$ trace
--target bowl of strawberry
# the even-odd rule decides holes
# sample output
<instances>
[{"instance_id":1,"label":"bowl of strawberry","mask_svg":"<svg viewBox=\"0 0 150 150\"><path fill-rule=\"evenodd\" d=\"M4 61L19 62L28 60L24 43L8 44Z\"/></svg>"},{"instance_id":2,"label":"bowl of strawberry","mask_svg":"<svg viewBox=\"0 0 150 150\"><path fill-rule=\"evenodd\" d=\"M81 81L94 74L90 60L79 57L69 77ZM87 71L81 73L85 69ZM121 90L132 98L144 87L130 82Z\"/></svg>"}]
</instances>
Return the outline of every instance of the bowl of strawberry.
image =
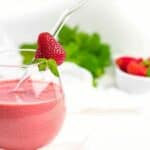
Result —
<instances>
[{"instance_id":1,"label":"bowl of strawberry","mask_svg":"<svg viewBox=\"0 0 150 150\"><path fill-rule=\"evenodd\" d=\"M119 89L126 91L130 93L138 94L150 91L150 58L139 58L127 56L123 56L118 58L117 58L115 62L116 64L116 83Z\"/></svg>"}]
</instances>

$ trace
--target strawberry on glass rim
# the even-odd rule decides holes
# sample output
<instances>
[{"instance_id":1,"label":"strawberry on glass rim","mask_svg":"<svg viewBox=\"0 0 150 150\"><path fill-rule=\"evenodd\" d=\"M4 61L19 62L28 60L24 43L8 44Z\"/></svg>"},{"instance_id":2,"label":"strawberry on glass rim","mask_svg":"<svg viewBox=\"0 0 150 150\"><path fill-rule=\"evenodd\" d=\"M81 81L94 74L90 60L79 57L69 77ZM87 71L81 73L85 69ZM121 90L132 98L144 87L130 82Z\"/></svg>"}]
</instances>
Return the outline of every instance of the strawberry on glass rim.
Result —
<instances>
[{"instance_id":1,"label":"strawberry on glass rim","mask_svg":"<svg viewBox=\"0 0 150 150\"><path fill-rule=\"evenodd\" d=\"M66 55L65 51L59 42L57 42L53 36L49 33L47 32L43 32L39 34L37 42L37 49L35 53L35 57L33 63L37 63L40 71L44 71L48 68L54 75L59 77L59 73L57 67L57 65L61 65L64 62Z\"/></svg>"},{"instance_id":2,"label":"strawberry on glass rim","mask_svg":"<svg viewBox=\"0 0 150 150\"><path fill-rule=\"evenodd\" d=\"M61 43L57 42L51 34L47 32L42 32L44 33L40 33L38 39L37 44L38 46L35 56L36 59L40 58L53 59L55 60L58 65L62 64L64 62L66 54L64 49L63 48L60 44Z\"/></svg>"}]
</instances>

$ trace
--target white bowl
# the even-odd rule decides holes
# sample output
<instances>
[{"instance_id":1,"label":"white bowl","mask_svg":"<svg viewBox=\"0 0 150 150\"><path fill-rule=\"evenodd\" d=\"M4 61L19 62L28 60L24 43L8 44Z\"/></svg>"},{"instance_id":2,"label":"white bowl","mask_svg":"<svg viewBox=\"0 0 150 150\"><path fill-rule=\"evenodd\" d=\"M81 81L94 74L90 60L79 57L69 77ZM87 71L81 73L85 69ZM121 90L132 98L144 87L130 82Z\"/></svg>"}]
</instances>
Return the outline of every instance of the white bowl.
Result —
<instances>
[{"instance_id":1,"label":"white bowl","mask_svg":"<svg viewBox=\"0 0 150 150\"><path fill-rule=\"evenodd\" d=\"M133 75L127 73L122 71L120 68L116 67L116 83L119 89L123 90L127 92L135 94L139 94L143 93L150 92L150 78L146 77L144 77Z\"/></svg>"}]
</instances>

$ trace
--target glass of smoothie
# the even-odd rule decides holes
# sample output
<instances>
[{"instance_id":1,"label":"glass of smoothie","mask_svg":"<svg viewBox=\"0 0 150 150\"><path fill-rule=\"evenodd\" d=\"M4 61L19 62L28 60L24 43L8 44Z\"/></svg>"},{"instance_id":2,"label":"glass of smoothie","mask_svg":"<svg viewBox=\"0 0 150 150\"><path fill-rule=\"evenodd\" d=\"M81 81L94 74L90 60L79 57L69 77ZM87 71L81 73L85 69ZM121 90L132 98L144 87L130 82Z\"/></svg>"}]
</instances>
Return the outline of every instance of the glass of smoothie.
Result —
<instances>
[{"instance_id":1,"label":"glass of smoothie","mask_svg":"<svg viewBox=\"0 0 150 150\"><path fill-rule=\"evenodd\" d=\"M27 71L28 66L22 64L22 58L20 54L23 50L14 50L10 49L0 51L0 149L9 150L36 150L48 144L55 138L62 126L64 120L65 112L65 108L64 95L61 83L60 78L56 76L48 69L44 71L39 71L38 65L33 65L28 73L28 77L22 82L16 90L14 90L20 80ZM29 49L30 53L33 51ZM29 50L25 50L27 52Z\"/></svg>"}]
</instances>

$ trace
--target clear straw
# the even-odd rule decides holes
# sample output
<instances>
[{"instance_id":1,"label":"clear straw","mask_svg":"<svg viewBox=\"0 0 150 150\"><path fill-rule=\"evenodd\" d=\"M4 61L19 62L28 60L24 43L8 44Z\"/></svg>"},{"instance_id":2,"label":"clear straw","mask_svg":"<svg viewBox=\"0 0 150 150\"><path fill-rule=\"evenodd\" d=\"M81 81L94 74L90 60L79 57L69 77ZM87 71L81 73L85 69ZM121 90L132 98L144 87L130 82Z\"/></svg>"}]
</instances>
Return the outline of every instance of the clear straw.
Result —
<instances>
[{"instance_id":1,"label":"clear straw","mask_svg":"<svg viewBox=\"0 0 150 150\"><path fill-rule=\"evenodd\" d=\"M64 12L60 17L56 23L53 29L52 30L51 34L55 37L57 36L57 35L60 31L67 20L70 16L84 5L87 1L88 0L79 0L76 4L72 4L74 5L72 6L64 11ZM16 86L13 90L14 91L16 91L24 81L28 78L34 67L35 66L31 64L27 69L24 74L19 81Z\"/></svg>"}]
</instances>

